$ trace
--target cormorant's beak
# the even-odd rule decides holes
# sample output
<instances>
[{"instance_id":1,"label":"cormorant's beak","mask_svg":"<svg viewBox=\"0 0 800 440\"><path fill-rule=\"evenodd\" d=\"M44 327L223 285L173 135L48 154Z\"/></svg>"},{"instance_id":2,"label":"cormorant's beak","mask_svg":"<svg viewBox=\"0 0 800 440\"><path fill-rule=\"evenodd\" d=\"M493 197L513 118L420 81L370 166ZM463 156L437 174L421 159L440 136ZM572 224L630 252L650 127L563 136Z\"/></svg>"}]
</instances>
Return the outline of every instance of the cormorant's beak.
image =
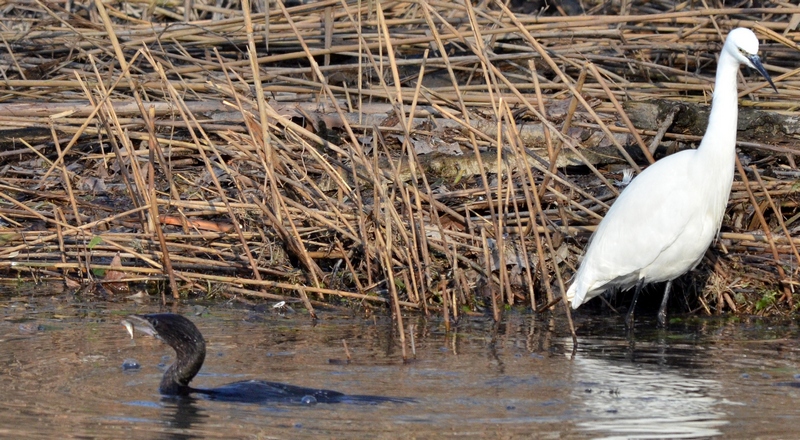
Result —
<instances>
[{"instance_id":1,"label":"cormorant's beak","mask_svg":"<svg viewBox=\"0 0 800 440\"><path fill-rule=\"evenodd\" d=\"M778 91L766 70L762 64L760 59L757 54L754 54L746 56L752 64L755 69L765 78L776 92L777 93Z\"/></svg>"},{"instance_id":2,"label":"cormorant's beak","mask_svg":"<svg viewBox=\"0 0 800 440\"><path fill-rule=\"evenodd\" d=\"M150 322L145 318L138 315L130 315L125 319L121 321L122 325L126 328L132 340L134 337L134 331L138 331L143 333L154 337L158 337L157 333Z\"/></svg>"}]
</instances>

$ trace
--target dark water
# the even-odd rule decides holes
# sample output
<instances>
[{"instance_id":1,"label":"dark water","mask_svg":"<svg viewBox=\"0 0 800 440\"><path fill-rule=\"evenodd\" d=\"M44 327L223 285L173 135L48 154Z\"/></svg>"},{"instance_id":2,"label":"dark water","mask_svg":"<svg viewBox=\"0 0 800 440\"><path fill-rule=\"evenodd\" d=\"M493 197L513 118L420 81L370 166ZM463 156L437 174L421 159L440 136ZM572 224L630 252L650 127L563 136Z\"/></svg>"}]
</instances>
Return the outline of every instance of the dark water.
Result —
<instances>
[{"instance_id":1,"label":"dark water","mask_svg":"<svg viewBox=\"0 0 800 440\"><path fill-rule=\"evenodd\" d=\"M414 335L416 359L403 363L397 332L387 318L361 319L328 311L315 325L301 315L285 317L214 305L199 317L191 307L177 308L196 323L208 340L208 360L193 385L210 387L242 379L264 379L351 393L415 398L410 404L296 406L233 404L202 400L164 400L156 392L163 368L173 360L173 352L161 342L143 335L132 341L119 322L126 314L161 311L155 306L142 307L131 304L81 304L53 299L40 300L18 297L0 302L5 317L0 324L0 438L90 437L95 438L428 438L448 436L502 438L797 438L800 434L800 389L789 385L800 380L800 345L795 321L699 319L658 331L642 320L632 337L623 330L621 318L578 319L580 343L575 354L560 317L538 319L525 315L511 315L498 325L487 319L467 319L447 335L441 322L410 315L405 319ZM139 362L139 370L122 371L125 360ZM353 360L347 363L342 341L346 341Z\"/></svg>"}]
</instances>

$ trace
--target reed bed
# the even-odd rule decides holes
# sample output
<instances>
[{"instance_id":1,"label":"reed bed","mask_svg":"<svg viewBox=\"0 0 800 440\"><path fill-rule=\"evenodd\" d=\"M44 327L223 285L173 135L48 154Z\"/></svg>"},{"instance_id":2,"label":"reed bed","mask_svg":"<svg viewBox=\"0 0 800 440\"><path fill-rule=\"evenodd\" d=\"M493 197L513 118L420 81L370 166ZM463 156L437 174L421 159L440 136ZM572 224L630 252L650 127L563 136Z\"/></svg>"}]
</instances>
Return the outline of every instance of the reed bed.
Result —
<instances>
[{"instance_id":1,"label":"reed bed","mask_svg":"<svg viewBox=\"0 0 800 440\"><path fill-rule=\"evenodd\" d=\"M721 236L696 274L697 298L688 299L689 308L701 312L779 313L794 309L800 226L797 185L800 8L787 2L742 1L734 7L715 7L719 2L556 2L542 10L533 2L472 2L333 0L307 2L193 1L135 2L17 0L0 8L2 51L0 98L1 274L6 278L63 279L71 286L151 285L170 295L203 294L300 302L313 316L318 306L346 303L390 308L402 329L402 311L415 309L451 320L468 313L500 315L507 306L526 306L538 312L557 306L589 236L619 191L625 168L636 173L663 154L695 146L702 134L713 85L715 58L728 29L748 25L762 38L762 56L781 93L777 94L750 75L742 94L741 162Z\"/></svg>"}]
</instances>

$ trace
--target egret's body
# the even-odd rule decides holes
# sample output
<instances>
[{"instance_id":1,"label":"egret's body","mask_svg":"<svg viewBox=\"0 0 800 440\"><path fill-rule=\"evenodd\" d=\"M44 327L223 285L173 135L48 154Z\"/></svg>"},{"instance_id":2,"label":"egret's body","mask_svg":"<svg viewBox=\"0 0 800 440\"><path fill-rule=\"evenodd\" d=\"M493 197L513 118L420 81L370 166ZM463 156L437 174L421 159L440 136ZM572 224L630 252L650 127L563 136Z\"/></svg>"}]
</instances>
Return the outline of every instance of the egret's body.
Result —
<instances>
[{"instance_id":1,"label":"egret's body","mask_svg":"<svg viewBox=\"0 0 800 440\"><path fill-rule=\"evenodd\" d=\"M609 289L627 289L637 286L631 313L642 284L668 281L658 321L663 324L671 281L696 266L719 231L733 180L738 112L736 76L741 63L756 69L772 84L758 57L758 40L751 30L739 28L730 32L720 55L708 127L697 150L686 150L667 157L648 167L627 186L612 206L594 234L566 297L574 309Z\"/></svg>"}]
</instances>

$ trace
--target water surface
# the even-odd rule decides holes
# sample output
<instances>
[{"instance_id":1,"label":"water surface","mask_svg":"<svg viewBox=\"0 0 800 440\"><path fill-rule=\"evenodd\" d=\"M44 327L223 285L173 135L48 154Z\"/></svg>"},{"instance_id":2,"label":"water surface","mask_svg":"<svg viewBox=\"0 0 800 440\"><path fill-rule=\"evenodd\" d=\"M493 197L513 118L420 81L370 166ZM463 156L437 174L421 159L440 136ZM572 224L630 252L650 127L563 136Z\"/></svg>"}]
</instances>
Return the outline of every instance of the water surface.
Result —
<instances>
[{"instance_id":1,"label":"water surface","mask_svg":"<svg viewBox=\"0 0 800 440\"><path fill-rule=\"evenodd\" d=\"M4 318L0 325L0 385L4 398L0 403L0 436L7 438L47 438L71 436L110 438L429 438L442 436L568 438L787 438L800 436L795 424L800 414L800 373L800 345L795 321L697 319L659 331L645 317L632 335L624 330L621 317L578 318L579 345L575 353L561 318L511 314L498 324L483 318L467 318L447 334L441 321L411 315L405 318L414 337L416 357L403 362L398 334L387 317L358 318L342 312L320 311L321 320L314 324L300 313L284 317L221 305L210 306L197 316L195 306L174 309L195 321L208 341L206 364L192 385L210 387L245 379L263 379L344 392L414 398L415 403L370 405L322 404L303 406L235 404L204 400L164 399L156 391L163 369L175 358L169 346L144 334L131 341L120 322L126 314L164 311L155 306L127 304L81 304L69 299L16 297L2 300ZM122 367L124 362L136 361L141 368L125 371ZM348 363L342 340L352 356Z\"/></svg>"}]
</instances>

